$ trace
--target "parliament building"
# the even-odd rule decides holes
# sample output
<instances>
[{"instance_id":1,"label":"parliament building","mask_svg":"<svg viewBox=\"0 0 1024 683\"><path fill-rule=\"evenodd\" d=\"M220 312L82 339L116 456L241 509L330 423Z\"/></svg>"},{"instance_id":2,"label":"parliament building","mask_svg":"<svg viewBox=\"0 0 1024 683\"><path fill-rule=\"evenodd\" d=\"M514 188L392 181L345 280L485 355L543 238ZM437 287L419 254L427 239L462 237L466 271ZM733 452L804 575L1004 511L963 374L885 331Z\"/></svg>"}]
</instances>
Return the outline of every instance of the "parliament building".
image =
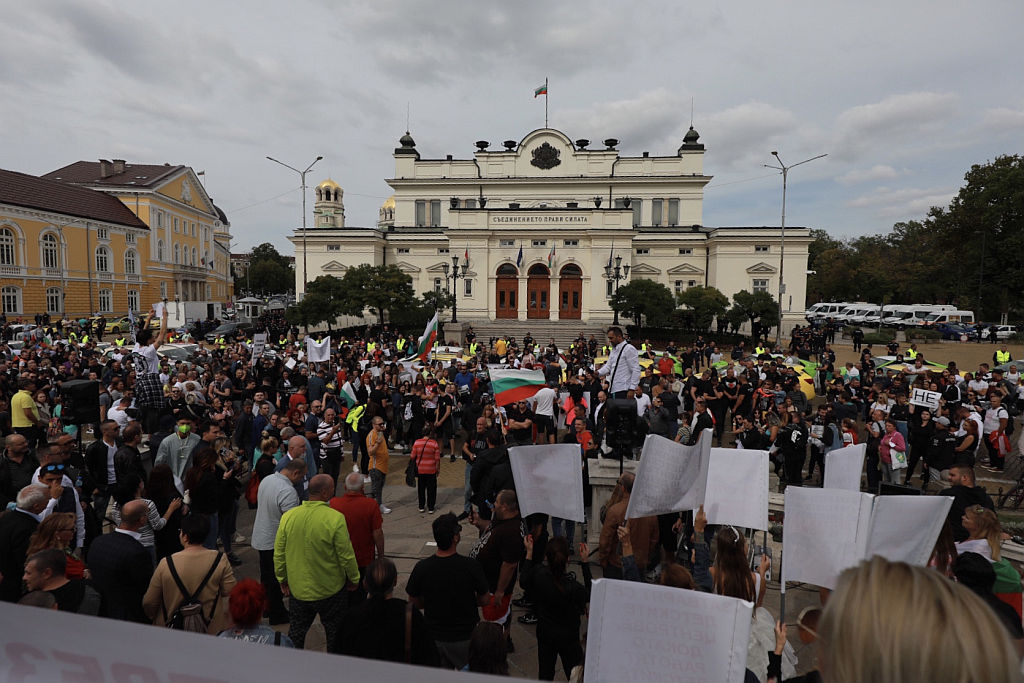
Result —
<instances>
[{"instance_id":1,"label":"parliament building","mask_svg":"<svg viewBox=\"0 0 1024 683\"><path fill-rule=\"evenodd\" d=\"M784 329L801 320L805 304L809 229L786 228L782 264L782 235L779 226L715 227L702 225L703 190L712 178L703 172L704 147L692 126L674 154L622 156L614 138L597 145L550 128L535 129L520 140L505 140L498 149L488 141L476 141L477 150L468 158L423 159L408 132L394 151L395 177L386 180L395 193L382 205L376 227L346 227L342 188L330 179L317 186L312 226L295 230L290 238L296 249L296 291L301 297L308 263L308 281L325 274L341 277L348 268L366 263L395 265L411 276L415 292L455 289L459 322L571 320L590 328L613 320L609 302L616 283L608 277L608 265L620 264L620 286L638 277L660 282L676 293L697 285L714 287L730 297L740 290L765 290L778 297L780 266L784 274ZM453 264L457 264L460 279L452 280Z\"/></svg>"}]
</instances>

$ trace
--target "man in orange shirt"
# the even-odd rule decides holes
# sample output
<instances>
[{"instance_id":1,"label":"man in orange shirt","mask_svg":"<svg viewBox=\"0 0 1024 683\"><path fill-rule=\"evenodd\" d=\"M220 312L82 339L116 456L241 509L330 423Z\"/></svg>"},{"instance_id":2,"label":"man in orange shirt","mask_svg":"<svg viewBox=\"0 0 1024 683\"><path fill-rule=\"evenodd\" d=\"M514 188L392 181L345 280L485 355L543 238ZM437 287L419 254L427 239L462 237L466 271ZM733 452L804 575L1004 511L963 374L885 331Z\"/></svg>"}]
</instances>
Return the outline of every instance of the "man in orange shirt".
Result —
<instances>
[{"instance_id":1,"label":"man in orange shirt","mask_svg":"<svg viewBox=\"0 0 1024 683\"><path fill-rule=\"evenodd\" d=\"M389 459L389 452L384 430L384 420L380 417L373 417L372 430L366 437L366 446L369 456L369 474L371 481L371 494L378 504L382 514L388 514L392 511L382 503L382 491L388 471Z\"/></svg>"},{"instance_id":2,"label":"man in orange shirt","mask_svg":"<svg viewBox=\"0 0 1024 683\"><path fill-rule=\"evenodd\" d=\"M354 551L361 578L365 578L366 570L373 560L384 556L384 536L382 528L382 515L377 503L364 494L364 479L362 473L352 472L345 479L345 493L342 497L334 496L329 502L329 506L345 516L346 524ZM366 592L361 581L359 587L350 594L350 606L366 600Z\"/></svg>"}]
</instances>

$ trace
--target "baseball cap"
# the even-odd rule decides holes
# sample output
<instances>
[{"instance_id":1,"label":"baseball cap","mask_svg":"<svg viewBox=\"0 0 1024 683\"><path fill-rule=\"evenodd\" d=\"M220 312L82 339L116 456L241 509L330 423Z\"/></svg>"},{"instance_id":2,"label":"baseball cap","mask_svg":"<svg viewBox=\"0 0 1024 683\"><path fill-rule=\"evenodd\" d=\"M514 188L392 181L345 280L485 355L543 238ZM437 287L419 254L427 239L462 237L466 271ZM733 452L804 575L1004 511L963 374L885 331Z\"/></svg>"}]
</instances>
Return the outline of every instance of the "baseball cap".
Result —
<instances>
[{"instance_id":1,"label":"baseball cap","mask_svg":"<svg viewBox=\"0 0 1024 683\"><path fill-rule=\"evenodd\" d=\"M935 420L936 423L947 427L950 425L950 421L945 417L940 417Z\"/></svg>"}]
</instances>

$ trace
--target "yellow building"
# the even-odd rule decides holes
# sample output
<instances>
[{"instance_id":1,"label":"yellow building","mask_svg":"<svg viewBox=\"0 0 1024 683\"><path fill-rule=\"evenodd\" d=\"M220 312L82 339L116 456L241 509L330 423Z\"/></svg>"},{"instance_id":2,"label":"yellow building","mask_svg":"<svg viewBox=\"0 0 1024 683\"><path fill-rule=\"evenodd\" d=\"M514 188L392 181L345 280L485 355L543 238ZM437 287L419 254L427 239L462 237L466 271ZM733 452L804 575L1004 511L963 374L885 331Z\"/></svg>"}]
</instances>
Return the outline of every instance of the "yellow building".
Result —
<instances>
[{"instance_id":1,"label":"yellow building","mask_svg":"<svg viewBox=\"0 0 1024 683\"><path fill-rule=\"evenodd\" d=\"M185 303L185 318L220 317L222 306L233 297L233 282L230 269L230 225L223 211L215 205L190 167L182 165L129 164L121 160L79 161L44 175L45 179L100 191L118 199L149 228L149 236L139 255L147 281L157 288L155 296Z\"/></svg>"},{"instance_id":2,"label":"yellow building","mask_svg":"<svg viewBox=\"0 0 1024 683\"><path fill-rule=\"evenodd\" d=\"M137 311L157 301L159 286L146 276L150 231L146 224L114 197L87 189L0 169L0 303L9 320L21 317L30 320L37 314L49 313L52 318L62 316L79 317L98 311L106 313L124 313L130 308Z\"/></svg>"}]
</instances>

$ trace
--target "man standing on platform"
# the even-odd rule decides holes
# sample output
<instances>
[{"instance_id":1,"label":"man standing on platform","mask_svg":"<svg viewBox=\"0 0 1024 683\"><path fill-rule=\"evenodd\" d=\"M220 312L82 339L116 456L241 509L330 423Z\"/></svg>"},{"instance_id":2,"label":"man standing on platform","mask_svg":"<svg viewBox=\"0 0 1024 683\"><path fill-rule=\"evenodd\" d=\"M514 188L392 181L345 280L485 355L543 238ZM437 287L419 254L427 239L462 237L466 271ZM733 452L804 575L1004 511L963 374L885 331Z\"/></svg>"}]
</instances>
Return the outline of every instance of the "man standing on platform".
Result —
<instances>
[{"instance_id":1,"label":"man standing on platform","mask_svg":"<svg viewBox=\"0 0 1024 683\"><path fill-rule=\"evenodd\" d=\"M626 398L628 390L635 390L639 383L641 373L637 349L625 341L621 327L613 326L608 329L607 338L613 349L607 361L598 371L599 376L608 377L610 394L612 398Z\"/></svg>"}]
</instances>

